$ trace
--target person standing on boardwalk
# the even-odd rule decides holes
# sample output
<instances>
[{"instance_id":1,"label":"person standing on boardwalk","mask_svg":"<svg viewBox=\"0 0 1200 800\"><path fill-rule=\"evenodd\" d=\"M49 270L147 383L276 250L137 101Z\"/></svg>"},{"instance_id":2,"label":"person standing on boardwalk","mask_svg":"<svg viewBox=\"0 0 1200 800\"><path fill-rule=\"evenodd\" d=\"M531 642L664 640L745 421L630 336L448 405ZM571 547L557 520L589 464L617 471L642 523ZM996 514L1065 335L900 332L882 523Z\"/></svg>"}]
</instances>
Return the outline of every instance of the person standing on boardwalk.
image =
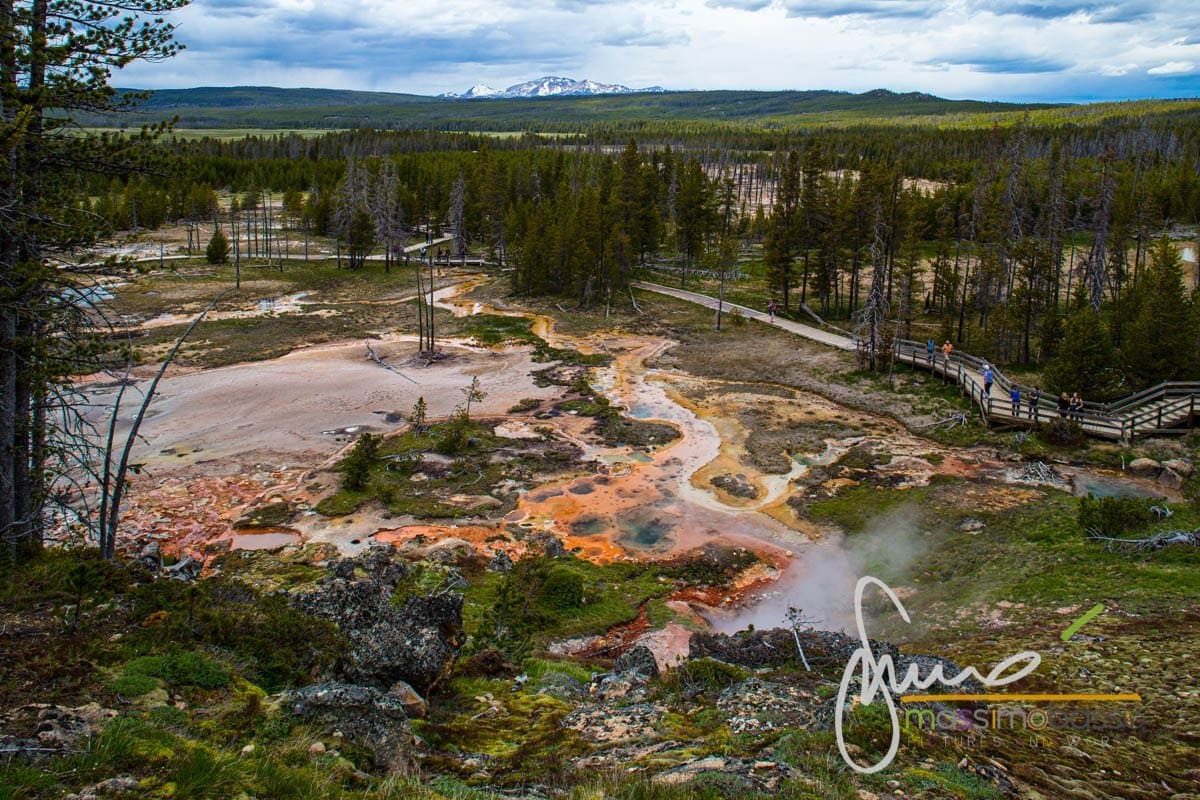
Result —
<instances>
[{"instance_id":1,"label":"person standing on boardwalk","mask_svg":"<svg viewBox=\"0 0 1200 800\"><path fill-rule=\"evenodd\" d=\"M775 320L775 315L777 307L776 302L773 297L769 302L768 307L768 311L771 324L774 324Z\"/></svg>"},{"instance_id":2,"label":"person standing on boardwalk","mask_svg":"<svg viewBox=\"0 0 1200 800\"><path fill-rule=\"evenodd\" d=\"M1057 407L1060 418L1064 419L1067 418L1070 412L1071 403L1066 392L1062 392L1058 401Z\"/></svg>"},{"instance_id":3,"label":"person standing on boardwalk","mask_svg":"<svg viewBox=\"0 0 1200 800\"><path fill-rule=\"evenodd\" d=\"M1040 386L1035 386L1028 396L1028 400L1029 418L1037 422L1038 420L1038 407L1040 399Z\"/></svg>"},{"instance_id":4,"label":"person standing on boardwalk","mask_svg":"<svg viewBox=\"0 0 1200 800\"><path fill-rule=\"evenodd\" d=\"M986 362L983 366L982 376L984 384L984 397L989 398L994 379L994 375L990 366Z\"/></svg>"},{"instance_id":5,"label":"person standing on boardwalk","mask_svg":"<svg viewBox=\"0 0 1200 800\"><path fill-rule=\"evenodd\" d=\"M950 371L950 359L953 349L953 345L948 339L941 348L944 360L943 379L943 383L946 384Z\"/></svg>"},{"instance_id":6,"label":"person standing on boardwalk","mask_svg":"<svg viewBox=\"0 0 1200 800\"><path fill-rule=\"evenodd\" d=\"M1075 392L1070 399L1070 409L1072 418L1076 421L1081 422L1083 417L1084 402L1078 392Z\"/></svg>"},{"instance_id":7,"label":"person standing on boardwalk","mask_svg":"<svg viewBox=\"0 0 1200 800\"><path fill-rule=\"evenodd\" d=\"M929 365L933 364L934 360L935 346L934 341L931 337L927 339L926 346L927 360Z\"/></svg>"},{"instance_id":8,"label":"person standing on boardwalk","mask_svg":"<svg viewBox=\"0 0 1200 800\"><path fill-rule=\"evenodd\" d=\"M1015 418L1020 416L1021 396L1019 388L1014 384L1010 392L1010 396L1012 407L1012 414Z\"/></svg>"}]
</instances>

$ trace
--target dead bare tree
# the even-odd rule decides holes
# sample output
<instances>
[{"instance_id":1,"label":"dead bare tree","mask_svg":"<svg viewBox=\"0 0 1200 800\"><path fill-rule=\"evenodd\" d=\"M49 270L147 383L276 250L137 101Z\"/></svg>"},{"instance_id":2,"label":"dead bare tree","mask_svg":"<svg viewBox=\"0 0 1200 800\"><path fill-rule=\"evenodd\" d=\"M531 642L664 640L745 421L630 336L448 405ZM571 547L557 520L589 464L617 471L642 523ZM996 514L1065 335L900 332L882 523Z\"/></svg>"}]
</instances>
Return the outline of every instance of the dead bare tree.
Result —
<instances>
[{"instance_id":1,"label":"dead bare tree","mask_svg":"<svg viewBox=\"0 0 1200 800\"><path fill-rule=\"evenodd\" d=\"M1085 271L1090 302L1095 312L1100 310L1107 280L1107 242L1115 189L1115 180L1110 171L1110 158L1106 157L1102 161L1102 168L1099 187L1099 202L1093 227L1093 245L1085 263Z\"/></svg>"},{"instance_id":2,"label":"dead bare tree","mask_svg":"<svg viewBox=\"0 0 1200 800\"><path fill-rule=\"evenodd\" d=\"M1179 530L1164 531L1149 537L1132 539L1105 536L1097 530L1093 529L1088 531L1088 538L1093 541L1104 542L1108 549L1129 549L1139 552L1154 552L1173 545L1181 545L1195 547L1200 547L1200 528L1193 531Z\"/></svg>"},{"instance_id":3,"label":"dead bare tree","mask_svg":"<svg viewBox=\"0 0 1200 800\"><path fill-rule=\"evenodd\" d=\"M885 228L881 203L877 200L875 205L873 230L874 236L870 252L873 266L872 279L866 302L858 313L854 332L859 350L859 361L873 371L877 369L889 306L885 293L887 278L887 267Z\"/></svg>"},{"instance_id":4,"label":"dead bare tree","mask_svg":"<svg viewBox=\"0 0 1200 800\"><path fill-rule=\"evenodd\" d=\"M793 635L797 650L806 671L811 671L811 667L808 661L800 639L799 632L802 629L812 628L814 621L805 615L801 609L789 605L786 617Z\"/></svg>"},{"instance_id":5,"label":"dead bare tree","mask_svg":"<svg viewBox=\"0 0 1200 800\"><path fill-rule=\"evenodd\" d=\"M209 304L192 322L176 342L148 387L122 447L120 458L114 470L112 463L119 412L127 382L123 382L112 409L106 441L102 454L104 461L102 469L100 511L98 519L98 534L101 557L108 560L114 557L117 528L120 520L120 506L130 468L129 459L141 425L161 379L172 362L186 339L205 317L230 290L225 290L215 297Z\"/></svg>"}]
</instances>

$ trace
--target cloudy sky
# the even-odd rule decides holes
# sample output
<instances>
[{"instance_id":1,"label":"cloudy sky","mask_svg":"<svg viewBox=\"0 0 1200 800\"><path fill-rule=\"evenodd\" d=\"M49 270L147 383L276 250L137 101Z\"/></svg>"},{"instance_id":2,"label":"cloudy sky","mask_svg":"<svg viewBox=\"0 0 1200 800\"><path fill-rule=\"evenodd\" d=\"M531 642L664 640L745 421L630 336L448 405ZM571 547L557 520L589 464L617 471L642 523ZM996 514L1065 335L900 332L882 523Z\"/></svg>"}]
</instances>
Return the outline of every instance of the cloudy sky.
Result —
<instances>
[{"instance_id":1,"label":"cloudy sky","mask_svg":"<svg viewBox=\"0 0 1200 800\"><path fill-rule=\"evenodd\" d=\"M116 78L117 85L151 88L240 85L341 88L435 94L483 83L499 88L546 74L642 87L656 84L671 88L814 89L924 91L948 97L1019 100L1084 100L1200 96L1200 3L1195 0L1133 0L1117 3L1077 0L569 0L195 0L172 17L187 51L169 63L132 66Z\"/></svg>"}]
</instances>

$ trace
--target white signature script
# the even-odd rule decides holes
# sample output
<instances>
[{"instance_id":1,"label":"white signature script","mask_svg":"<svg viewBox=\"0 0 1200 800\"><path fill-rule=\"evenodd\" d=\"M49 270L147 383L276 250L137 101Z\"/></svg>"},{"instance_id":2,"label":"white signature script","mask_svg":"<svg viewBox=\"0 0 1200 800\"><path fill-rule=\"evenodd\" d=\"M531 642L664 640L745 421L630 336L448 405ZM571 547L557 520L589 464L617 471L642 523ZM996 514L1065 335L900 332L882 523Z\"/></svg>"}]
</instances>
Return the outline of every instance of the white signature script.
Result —
<instances>
[{"instance_id":1,"label":"white signature script","mask_svg":"<svg viewBox=\"0 0 1200 800\"><path fill-rule=\"evenodd\" d=\"M882 581L869 575L858 579L855 591L855 616L860 646L853 654L845 668L836 701L835 728L838 747L844 761L854 770L863 774L871 774L886 768L893 760L899 748L900 730L895 697L911 689L925 690L935 683L955 688L971 677L987 687L1005 686L1033 673L1040 666L1041 655L1032 651L1021 652L998 662L985 677L970 665L949 679L944 674L942 664L935 664L926 676L922 678L918 664L910 664L902 679L898 680L896 666L888 653L878 657L872 652L864 621L862 605L864 590L873 583L886 594L906 623L911 622L909 615L894 591ZM861 667L860 701L864 705L870 705L879 694L889 713L891 724L891 742L887 753L876 763L864 766L856 762L849 753L844 738L844 716L847 712L847 697L855 669ZM1010 675L1004 675L1010 668L1023 663L1020 669Z\"/></svg>"}]
</instances>

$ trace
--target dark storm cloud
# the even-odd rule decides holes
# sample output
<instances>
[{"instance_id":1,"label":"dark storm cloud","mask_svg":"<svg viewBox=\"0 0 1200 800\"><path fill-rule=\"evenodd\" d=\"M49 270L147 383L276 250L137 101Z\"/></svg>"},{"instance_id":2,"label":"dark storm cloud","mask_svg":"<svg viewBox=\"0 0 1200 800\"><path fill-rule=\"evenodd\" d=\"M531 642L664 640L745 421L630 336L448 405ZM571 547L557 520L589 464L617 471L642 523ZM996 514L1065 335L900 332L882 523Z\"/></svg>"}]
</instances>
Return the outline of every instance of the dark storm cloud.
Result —
<instances>
[{"instance_id":1,"label":"dark storm cloud","mask_svg":"<svg viewBox=\"0 0 1200 800\"><path fill-rule=\"evenodd\" d=\"M1040 74L1062 72L1073 66L1068 62L1047 57L1027 56L991 56L976 55L972 56L945 56L926 62L929 66L965 66L975 71L994 74Z\"/></svg>"},{"instance_id":2,"label":"dark storm cloud","mask_svg":"<svg viewBox=\"0 0 1200 800\"><path fill-rule=\"evenodd\" d=\"M969 7L973 13L989 13L1005 16L1015 16L1044 20L1060 19L1076 15L1084 15L1091 23L1125 23L1142 21L1152 17L1170 3L1160 1L1136 0L1132 2L1082 2L1078 0L1064 0L1060 2L1048 0L970 0Z\"/></svg>"}]
</instances>

